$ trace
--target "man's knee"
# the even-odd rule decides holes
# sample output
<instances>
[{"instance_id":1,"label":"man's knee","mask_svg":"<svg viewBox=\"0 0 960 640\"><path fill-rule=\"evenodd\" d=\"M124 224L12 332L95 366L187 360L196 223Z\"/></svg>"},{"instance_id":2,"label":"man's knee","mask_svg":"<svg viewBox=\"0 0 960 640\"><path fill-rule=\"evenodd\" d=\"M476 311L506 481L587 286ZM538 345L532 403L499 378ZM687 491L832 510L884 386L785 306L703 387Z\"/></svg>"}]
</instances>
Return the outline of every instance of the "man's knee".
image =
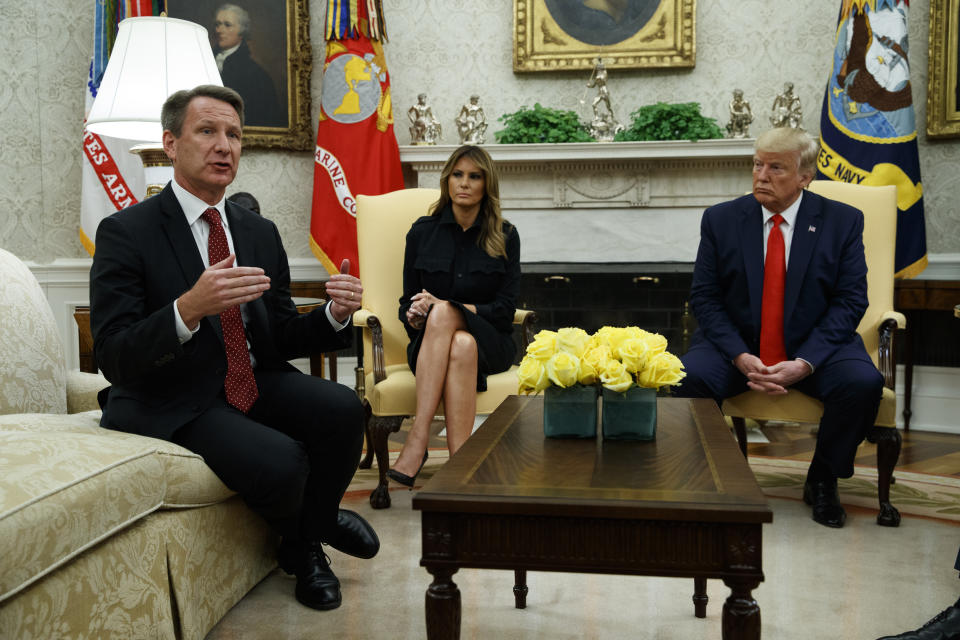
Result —
<instances>
[{"instance_id":1,"label":"man's knee","mask_svg":"<svg viewBox=\"0 0 960 640\"><path fill-rule=\"evenodd\" d=\"M273 519L283 518L297 513L301 507L304 490L310 471L308 455L303 445L296 441L290 440L281 450L271 451L259 458L259 465L247 470L251 478L251 486L244 497L253 507L258 507Z\"/></svg>"}]
</instances>

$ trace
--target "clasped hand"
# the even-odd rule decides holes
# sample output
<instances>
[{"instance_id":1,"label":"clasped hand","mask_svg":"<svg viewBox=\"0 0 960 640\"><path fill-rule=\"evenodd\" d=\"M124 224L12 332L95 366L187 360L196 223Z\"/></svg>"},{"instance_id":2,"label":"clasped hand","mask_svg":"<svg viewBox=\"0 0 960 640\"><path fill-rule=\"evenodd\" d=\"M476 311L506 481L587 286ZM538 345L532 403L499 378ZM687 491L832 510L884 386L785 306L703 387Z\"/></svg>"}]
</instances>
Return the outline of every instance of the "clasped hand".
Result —
<instances>
[{"instance_id":1,"label":"clasped hand","mask_svg":"<svg viewBox=\"0 0 960 640\"><path fill-rule=\"evenodd\" d=\"M441 301L424 289L420 293L414 294L411 298L411 304L406 313L406 317L408 324L415 329L420 329L423 325L430 308Z\"/></svg>"},{"instance_id":2,"label":"clasped hand","mask_svg":"<svg viewBox=\"0 0 960 640\"><path fill-rule=\"evenodd\" d=\"M810 366L801 360L786 360L770 366L764 365L760 358L752 354L742 353L735 358L734 364L748 379L748 388L772 395L783 395L787 393L789 387L811 374Z\"/></svg>"}]
</instances>

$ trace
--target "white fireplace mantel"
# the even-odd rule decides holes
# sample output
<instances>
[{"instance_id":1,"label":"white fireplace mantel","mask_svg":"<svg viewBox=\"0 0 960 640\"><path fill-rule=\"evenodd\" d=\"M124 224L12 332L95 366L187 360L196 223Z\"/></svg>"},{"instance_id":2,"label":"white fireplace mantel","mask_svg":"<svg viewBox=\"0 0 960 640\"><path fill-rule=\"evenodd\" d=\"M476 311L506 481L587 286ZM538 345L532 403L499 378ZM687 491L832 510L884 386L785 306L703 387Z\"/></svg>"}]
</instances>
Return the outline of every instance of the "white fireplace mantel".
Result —
<instances>
[{"instance_id":1,"label":"white fireplace mantel","mask_svg":"<svg viewBox=\"0 0 960 640\"><path fill-rule=\"evenodd\" d=\"M521 237L523 262L599 262L610 263L693 262L699 240L699 221L704 207L745 194L751 187L752 139L655 142L485 145L500 171L500 193L504 216L517 226ZM401 146L400 153L408 186L438 187L441 170L455 145Z\"/></svg>"}]
</instances>

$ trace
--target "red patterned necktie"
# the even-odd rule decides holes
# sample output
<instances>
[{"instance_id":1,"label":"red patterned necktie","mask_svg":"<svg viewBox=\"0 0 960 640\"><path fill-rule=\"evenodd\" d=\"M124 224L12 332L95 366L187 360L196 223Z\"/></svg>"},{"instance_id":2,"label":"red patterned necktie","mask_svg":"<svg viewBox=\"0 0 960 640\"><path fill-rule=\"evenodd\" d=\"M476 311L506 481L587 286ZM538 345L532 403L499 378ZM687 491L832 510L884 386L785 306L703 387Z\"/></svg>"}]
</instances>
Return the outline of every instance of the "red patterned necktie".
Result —
<instances>
[{"instance_id":1,"label":"red patterned necktie","mask_svg":"<svg viewBox=\"0 0 960 640\"><path fill-rule=\"evenodd\" d=\"M220 318L228 365L224 386L227 402L246 414L259 396L250 360L239 305L221 312ZM219 212L214 208L209 208L202 215L209 225L208 252L209 263L213 265L229 257L229 248L225 232L222 225Z\"/></svg>"},{"instance_id":2,"label":"red patterned necktie","mask_svg":"<svg viewBox=\"0 0 960 640\"><path fill-rule=\"evenodd\" d=\"M783 218L779 213L772 216L773 226L768 236L764 274L760 336L759 357L765 365L769 366L787 359L784 343L783 328L784 320L785 250L784 239L780 229Z\"/></svg>"}]
</instances>

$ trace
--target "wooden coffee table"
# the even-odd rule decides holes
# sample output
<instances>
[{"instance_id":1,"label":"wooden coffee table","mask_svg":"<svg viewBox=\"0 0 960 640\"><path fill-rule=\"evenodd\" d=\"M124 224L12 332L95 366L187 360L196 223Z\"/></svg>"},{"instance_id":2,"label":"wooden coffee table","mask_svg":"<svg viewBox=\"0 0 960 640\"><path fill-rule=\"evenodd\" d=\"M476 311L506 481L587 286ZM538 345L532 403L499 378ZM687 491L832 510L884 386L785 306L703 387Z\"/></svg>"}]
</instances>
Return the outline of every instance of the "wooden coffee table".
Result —
<instances>
[{"instance_id":1,"label":"wooden coffee table","mask_svg":"<svg viewBox=\"0 0 960 640\"><path fill-rule=\"evenodd\" d=\"M772 511L713 400L664 398L658 399L658 432L653 442L546 439L542 427L542 397L509 397L413 499L413 508L422 511L422 565L434 576L426 595L427 638L459 638L461 608L459 590L451 578L460 567L515 570L516 607L525 607L527 570L664 576L694 578L695 615L705 617L707 578L720 578L732 590L723 607L723 639L760 639L760 610L751 592L762 580L762 524L772 522Z\"/></svg>"}]
</instances>

